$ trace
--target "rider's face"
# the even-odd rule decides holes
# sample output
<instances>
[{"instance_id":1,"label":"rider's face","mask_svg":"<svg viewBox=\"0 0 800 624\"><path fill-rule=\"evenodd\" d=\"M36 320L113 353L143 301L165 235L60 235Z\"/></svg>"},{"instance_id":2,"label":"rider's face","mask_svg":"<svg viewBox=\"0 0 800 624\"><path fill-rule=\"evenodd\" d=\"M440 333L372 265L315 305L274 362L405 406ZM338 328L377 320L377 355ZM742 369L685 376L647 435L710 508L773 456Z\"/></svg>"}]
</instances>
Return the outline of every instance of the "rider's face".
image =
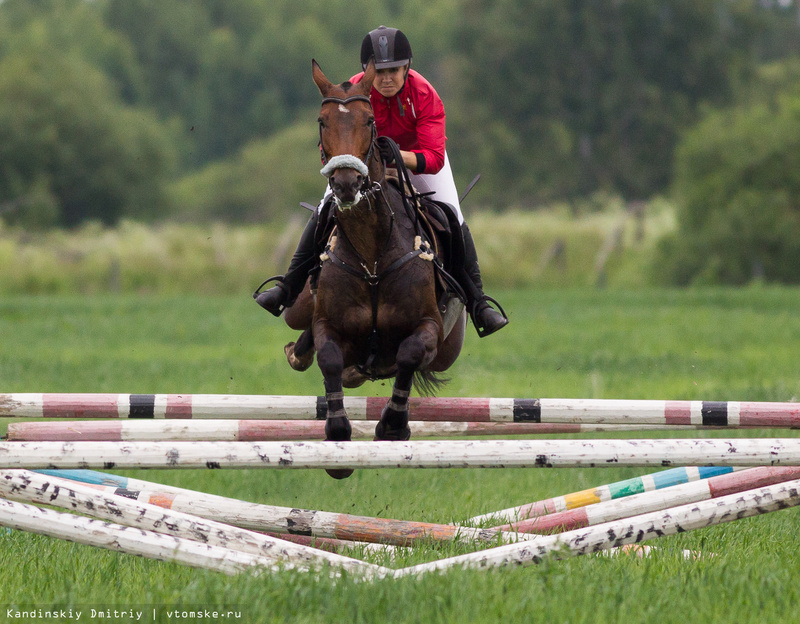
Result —
<instances>
[{"instance_id":1,"label":"rider's face","mask_svg":"<svg viewBox=\"0 0 800 624\"><path fill-rule=\"evenodd\" d=\"M405 79L405 73L408 67L408 64L394 68L387 68L378 70L373 85L376 90L383 96L387 98L393 97L402 89Z\"/></svg>"}]
</instances>

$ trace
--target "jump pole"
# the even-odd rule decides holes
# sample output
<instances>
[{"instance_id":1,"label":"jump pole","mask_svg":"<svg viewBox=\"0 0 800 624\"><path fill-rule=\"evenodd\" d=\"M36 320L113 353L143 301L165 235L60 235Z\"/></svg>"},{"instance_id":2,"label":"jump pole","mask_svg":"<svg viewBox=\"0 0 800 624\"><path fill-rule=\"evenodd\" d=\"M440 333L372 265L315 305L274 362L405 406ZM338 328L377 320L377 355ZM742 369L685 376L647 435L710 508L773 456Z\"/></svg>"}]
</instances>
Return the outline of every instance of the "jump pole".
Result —
<instances>
[{"instance_id":1,"label":"jump pole","mask_svg":"<svg viewBox=\"0 0 800 624\"><path fill-rule=\"evenodd\" d=\"M324 421L279 420L234 420L226 419L192 420L117 420L108 420L11 422L8 426L7 440L13 441L251 441L321 440L325 438ZM702 426L573 424L477 422L434 422L416 421L413 425L414 438L437 438L457 436L500 436L579 433L592 432L651 431L685 429L708 429ZM375 429L374 421L351 421L353 439L373 440Z\"/></svg>"},{"instance_id":2,"label":"jump pole","mask_svg":"<svg viewBox=\"0 0 800 624\"><path fill-rule=\"evenodd\" d=\"M393 577L413 576L454 568L476 568L483 569L510 566L525 566L538 563L547 557L562 558L602 551L607 549L646 541L655 538L710 526L800 505L800 481L794 480L757 489L641 515L549 536L542 536L536 540L503 546L409 567L394 572Z\"/></svg>"},{"instance_id":3,"label":"jump pole","mask_svg":"<svg viewBox=\"0 0 800 624\"><path fill-rule=\"evenodd\" d=\"M102 487L105 494L115 494L138 501L247 529L288 534L385 545L408 546L434 542L455 542L490 545L512 542L535 537L514 533L506 533L493 529L479 529L452 525L378 518L258 504L140 480L87 470L47 470L40 473L53 478L76 480Z\"/></svg>"},{"instance_id":4,"label":"jump pole","mask_svg":"<svg viewBox=\"0 0 800 624\"><path fill-rule=\"evenodd\" d=\"M721 439L504 440L389 442L21 442L0 442L0 469L17 468L33 469L52 468L274 468L281 469L354 468L494 468L706 465L721 466L800 465L800 439L788 438Z\"/></svg>"},{"instance_id":5,"label":"jump pole","mask_svg":"<svg viewBox=\"0 0 800 624\"><path fill-rule=\"evenodd\" d=\"M509 523L556 513L657 490L733 472L744 468L713 466L690 466L669 469L563 495L473 517L467 520L464 524Z\"/></svg>"},{"instance_id":6,"label":"jump pole","mask_svg":"<svg viewBox=\"0 0 800 624\"><path fill-rule=\"evenodd\" d=\"M387 544L359 542L330 538L290 534L281 534L273 532L265 532L264 534L269 536L288 541L293 543L340 554L344 552L349 552L355 550L360 550L367 552L387 554L392 556L398 552L398 547Z\"/></svg>"},{"instance_id":7,"label":"jump pole","mask_svg":"<svg viewBox=\"0 0 800 624\"><path fill-rule=\"evenodd\" d=\"M278 567L273 560L216 546L211 546L192 541L74 515L45 509L0 498L0 526L16 529L60 539L158 560L217 571L232 575L248 571L255 572L260 569L272 571L293 567L290 562Z\"/></svg>"},{"instance_id":8,"label":"jump pole","mask_svg":"<svg viewBox=\"0 0 800 624\"><path fill-rule=\"evenodd\" d=\"M800 427L800 403L580 399L446 398L413 397L409 401L410 420L457 422L509 422L611 424L701 425L723 427ZM0 393L0 417L49 418L99 418L196 419L200 418L293 420L326 419L325 397L272 395L144 394L64 394ZM377 420L388 399L376 397L345 397L345 407L351 420Z\"/></svg>"},{"instance_id":9,"label":"jump pole","mask_svg":"<svg viewBox=\"0 0 800 624\"><path fill-rule=\"evenodd\" d=\"M99 485L98 482L115 483L127 483L127 478L101 473L94 473L94 478L87 469L75 471L44 471L40 473L24 471L30 474L49 475L54 485L70 488L81 486L88 488L94 493L102 493L108 496L122 497L128 500L141 501L146 505L151 505L166 509L180 508L181 504L177 498L185 495L163 491L169 487L146 481L151 491L136 491L122 487ZM286 533L286 525L292 526L290 518L301 511L296 509L285 508L286 520L281 527L283 532L273 532L264 530L263 523L255 522L260 533L276 539L312 548L340 554L344 551L359 549L368 552L387 554L394 554L397 547L384 543L372 543L302 534ZM222 499L228 502L224 505L227 510L250 504L234 499ZM194 500L207 495L189 490L184 491ZM206 513L203 519L212 520L216 517L213 513ZM267 514L274 513L272 506L264 506ZM304 509L305 514L319 513L324 515L326 512L312 512ZM199 519L200 515L186 514ZM177 491L181 488L172 488ZM157 492L154 488L160 488Z\"/></svg>"},{"instance_id":10,"label":"jump pole","mask_svg":"<svg viewBox=\"0 0 800 624\"><path fill-rule=\"evenodd\" d=\"M25 470L2 470L0 474L0 496L20 502L48 505L74 511L100 519L131 527L246 553L271 560L273 563L288 562L307 568L328 563L356 574L371 574L379 571L378 567L359 560L300 545L173 510L135 501L119 495L101 493L89 487Z\"/></svg>"},{"instance_id":11,"label":"jump pole","mask_svg":"<svg viewBox=\"0 0 800 624\"><path fill-rule=\"evenodd\" d=\"M661 490L634 495L626 498L598 503L584 507L516 522L498 527L503 530L542 534L562 532L630 517L699 501L706 500L800 478L800 467L757 467L671 487Z\"/></svg>"}]
</instances>

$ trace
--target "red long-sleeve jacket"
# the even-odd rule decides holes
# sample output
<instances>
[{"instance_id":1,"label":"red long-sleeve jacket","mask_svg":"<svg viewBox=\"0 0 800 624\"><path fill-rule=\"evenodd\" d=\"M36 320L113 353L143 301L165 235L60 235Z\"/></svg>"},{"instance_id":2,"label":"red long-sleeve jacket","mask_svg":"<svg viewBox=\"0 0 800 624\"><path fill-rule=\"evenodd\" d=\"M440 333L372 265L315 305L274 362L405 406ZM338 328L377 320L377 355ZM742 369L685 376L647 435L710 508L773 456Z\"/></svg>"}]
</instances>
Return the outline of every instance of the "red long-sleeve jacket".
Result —
<instances>
[{"instance_id":1,"label":"red long-sleeve jacket","mask_svg":"<svg viewBox=\"0 0 800 624\"><path fill-rule=\"evenodd\" d=\"M416 153L418 165L416 173L435 174L441 170L445 161L445 113L442 101L435 89L422 75L412 69L409 73L404 86L398 94L388 99L384 97L375 89L371 90L370 97L375 117L378 135L391 137L402 150ZM350 82L356 84L363 76L363 72L351 77Z\"/></svg>"}]
</instances>

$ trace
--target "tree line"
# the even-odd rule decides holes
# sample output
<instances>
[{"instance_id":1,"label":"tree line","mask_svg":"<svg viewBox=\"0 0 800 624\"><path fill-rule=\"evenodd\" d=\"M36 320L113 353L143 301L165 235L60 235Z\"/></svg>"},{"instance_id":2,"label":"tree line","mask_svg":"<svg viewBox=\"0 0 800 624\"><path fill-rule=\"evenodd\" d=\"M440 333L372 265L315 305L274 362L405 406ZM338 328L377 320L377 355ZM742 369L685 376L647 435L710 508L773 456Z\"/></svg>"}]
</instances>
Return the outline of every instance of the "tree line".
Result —
<instances>
[{"instance_id":1,"label":"tree line","mask_svg":"<svg viewBox=\"0 0 800 624\"><path fill-rule=\"evenodd\" d=\"M774 233L798 213L791 163L780 160L793 141L781 128L793 130L800 79L793 63L800 43L800 10L794 0L446 0L431 3L420 0L336 0L301 4L288 0L4 0L0 5L0 219L27 227L74 226L90 219L113 225L120 219L222 219L237 222L285 219L300 200L314 201L325 183L318 173L315 120L320 98L310 78L310 58L316 58L331 79L342 82L358 71L361 37L381 23L401 27L413 42L414 66L431 80L444 99L448 115L448 150L461 186L479 171L483 177L470 200L488 208L533 208L552 201L576 201L601 191L635 201L666 193L682 198L682 235L738 230L724 219L731 209L743 219L769 204L768 241L749 243L786 249L786 237ZM702 274L713 280L743 281L759 270L772 277L774 264L755 253L736 270L715 269L703 261L674 263L673 279L686 284ZM736 189L750 179L769 196L766 201ZM728 168L722 202L717 188L720 164ZM664 256L676 257L678 244L664 243ZM742 178L742 169L774 172ZM683 258L700 255L701 240L693 253L683 247ZM771 142L755 152L748 142ZM776 177L776 158L788 177ZM723 253L713 262L728 267ZM775 127L766 137L758 128Z\"/></svg>"}]
</instances>

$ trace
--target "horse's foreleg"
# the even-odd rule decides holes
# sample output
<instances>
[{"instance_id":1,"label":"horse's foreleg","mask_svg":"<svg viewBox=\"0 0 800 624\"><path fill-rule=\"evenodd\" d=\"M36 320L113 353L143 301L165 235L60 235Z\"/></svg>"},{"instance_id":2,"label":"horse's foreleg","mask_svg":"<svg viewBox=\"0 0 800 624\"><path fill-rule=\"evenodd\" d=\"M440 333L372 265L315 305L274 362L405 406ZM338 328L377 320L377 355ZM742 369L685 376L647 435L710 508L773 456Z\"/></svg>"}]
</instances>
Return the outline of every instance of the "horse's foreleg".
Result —
<instances>
[{"instance_id":1,"label":"horse's foreleg","mask_svg":"<svg viewBox=\"0 0 800 624\"><path fill-rule=\"evenodd\" d=\"M408 440L410 436L410 429L408 425L408 401L413 380L414 373L421 368L428 365L436 355L439 331L439 327L433 320L424 320L413 334L401 342L396 359L397 371L391 397L382 411L380 420L375 429L375 437L379 440Z\"/></svg>"},{"instance_id":2,"label":"horse's foreleg","mask_svg":"<svg viewBox=\"0 0 800 624\"><path fill-rule=\"evenodd\" d=\"M333 340L326 336L323 340L315 341L318 346L317 353L317 362L323 375L327 408L325 429L326 441L347 441L351 440L352 429L344 407L344 398L342 382L343 362L343 355L341 349ZM353 469L327 469L327 473L334 478L341 479L348 477L353 473Z\"/></svg>"},{"instance_id":3,"label":"horse's foreleg","mask_svg":"<svg viewBox=\"0 0 800 624\"><path fill-rule=\"evenodd\" d=\"M349 441L351 437L351 427L344 406L344 398L342 382L343 362L343 355L339 346L332 340L328 340L317 351L317 361L324 378L325 394L327 409L325 431L328 440L339 441Z\"/></svg>"}]
</instances>

